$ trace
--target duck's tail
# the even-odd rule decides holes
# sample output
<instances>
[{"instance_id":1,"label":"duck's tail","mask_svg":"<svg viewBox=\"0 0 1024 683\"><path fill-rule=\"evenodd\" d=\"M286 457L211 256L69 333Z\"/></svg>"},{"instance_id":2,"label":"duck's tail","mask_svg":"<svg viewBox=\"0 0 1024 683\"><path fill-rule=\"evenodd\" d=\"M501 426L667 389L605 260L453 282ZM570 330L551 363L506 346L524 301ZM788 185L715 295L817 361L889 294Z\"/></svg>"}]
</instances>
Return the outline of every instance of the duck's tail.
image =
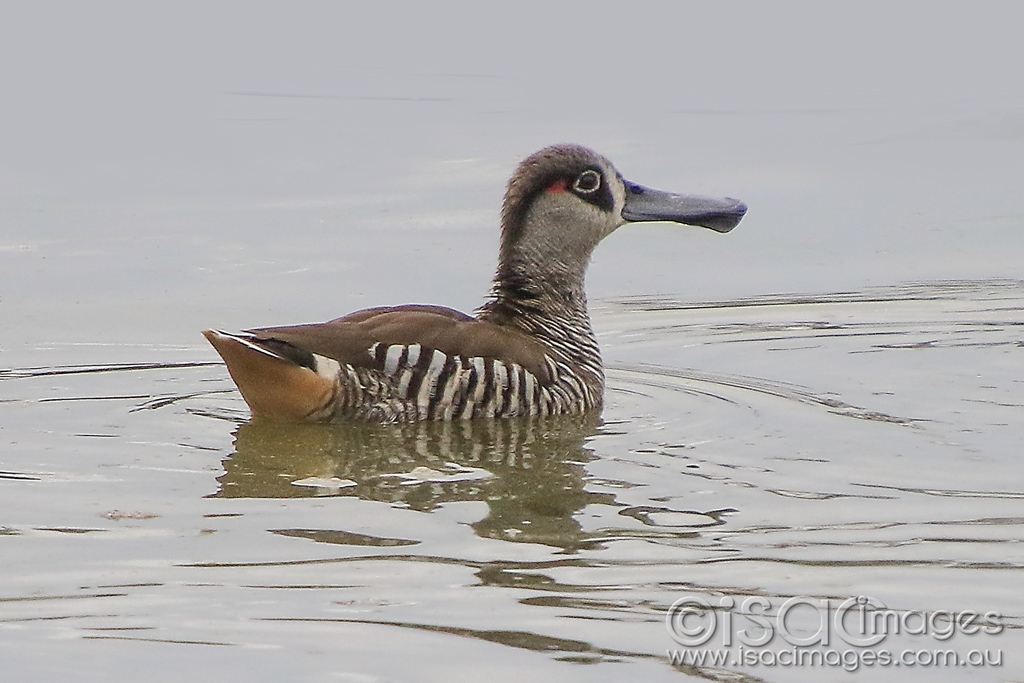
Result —
<instances>
[{"instance_id":1,"label":"duck's tail","mask_svg":"<svg viewBox=\"0 0 1024 683\"><path fill-rule=\"evenodd\" d=\"M250 334L206 330L202 333L223 359L231 376L255 417L301 421L319 418L334 398L336 378L326 376L262 344L260 339ZM283 343L273 340L274 344L279 346Z\"/></svg>"}]
</instances>

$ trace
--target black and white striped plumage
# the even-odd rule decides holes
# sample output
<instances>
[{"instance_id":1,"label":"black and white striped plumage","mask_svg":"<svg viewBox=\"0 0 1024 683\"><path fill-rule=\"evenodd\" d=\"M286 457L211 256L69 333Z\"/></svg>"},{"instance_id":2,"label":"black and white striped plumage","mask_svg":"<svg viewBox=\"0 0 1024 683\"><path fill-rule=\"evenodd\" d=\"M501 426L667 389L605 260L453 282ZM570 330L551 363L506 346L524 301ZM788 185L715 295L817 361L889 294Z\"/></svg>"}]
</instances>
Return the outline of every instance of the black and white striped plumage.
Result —
<instances>
[{"instance_id":1,"label":"black and white striped plumage","mask_svg":"<svg viewBox=\"0 0 1024 683\"><path fill-rule=\"evenodd\" d=\"M601 239L626 222L669 220L726 232L737 224L747 208L741 202L668 194L628 183L605 158L581 146L559 145L542 150L522 161L509 183L503 207L501 249L491 297L473 316L438 306L414 305L365 309L327 323L258 329L238 334L210 331L204 333L223 358L254 415L315 421L354 420L385 422L579 414L601 408L604 378L600 354L587 311L584 276L592 252Z\"/></svg>"}]
</instances>

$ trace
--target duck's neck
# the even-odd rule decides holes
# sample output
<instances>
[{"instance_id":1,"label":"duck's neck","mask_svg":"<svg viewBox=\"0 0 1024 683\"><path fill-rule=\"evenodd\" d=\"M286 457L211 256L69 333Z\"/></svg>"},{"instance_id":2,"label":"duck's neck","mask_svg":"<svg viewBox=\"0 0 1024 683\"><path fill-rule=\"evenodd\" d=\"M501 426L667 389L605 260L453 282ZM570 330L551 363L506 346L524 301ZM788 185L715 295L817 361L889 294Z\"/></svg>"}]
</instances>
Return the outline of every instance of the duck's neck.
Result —
<instances>
[{"instance_id":1,"label":"duck's neck","mask_svg":"<svg viewBox=\"0 0 1024 683\"><path fill-rule=\"evenodd\" d=\"M528 333L550 349L557 360L564 361L576 370L586 373L603 384L603 373L599 349L591 326L584 287L585 264L568 264L556 258L541 261L519 253L506 254L499 265L492 287L491 298L476 311L478 318L501 325L513 327Z\"/></svg>"}]
</instances>

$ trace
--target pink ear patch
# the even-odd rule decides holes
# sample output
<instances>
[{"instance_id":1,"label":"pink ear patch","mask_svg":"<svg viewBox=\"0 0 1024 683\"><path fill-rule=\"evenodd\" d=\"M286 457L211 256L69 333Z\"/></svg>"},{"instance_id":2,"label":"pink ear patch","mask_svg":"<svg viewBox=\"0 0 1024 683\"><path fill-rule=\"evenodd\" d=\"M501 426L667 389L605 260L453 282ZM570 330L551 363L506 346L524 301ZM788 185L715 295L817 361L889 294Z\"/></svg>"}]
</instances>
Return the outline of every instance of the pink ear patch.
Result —
<instances>
[{"instance_id":1,"label":"pink ear patch","mask_svg":"<svg viewBox=\"0 0 1024 683\"><path fill-rule=\"evenodd\" d=\"M553 182L546 190L546 191L550 193L563 192L568 192L568 179L562 178Z\"/></svg>"}]
</instances>

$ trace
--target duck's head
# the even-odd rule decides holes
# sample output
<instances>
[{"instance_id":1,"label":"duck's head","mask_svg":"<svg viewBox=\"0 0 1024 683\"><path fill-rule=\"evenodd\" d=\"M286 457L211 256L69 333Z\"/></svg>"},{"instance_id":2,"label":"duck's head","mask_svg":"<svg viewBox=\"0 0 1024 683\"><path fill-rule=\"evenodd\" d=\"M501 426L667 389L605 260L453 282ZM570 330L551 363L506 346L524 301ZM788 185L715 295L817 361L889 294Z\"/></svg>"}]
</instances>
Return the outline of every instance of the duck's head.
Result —
<instances>
[{"instance_id":1,"label":"duck's head","mask_svg":"<svg viewBox=\"0 0 1024 683\"><path fill-rule=\"evenodd\" d=\"M502 211L502 239L499 271L519 270L525 265L538 269L582 275L592 252L600 240L625 223L649 221L668 221L708 228L723 233L735 228L748 208L740 200L676 194L650 189L626 180L606 158L587 148L578 145L563 144L547 147L522 160L509 182Z\"/></svg>"}]
</instances>

